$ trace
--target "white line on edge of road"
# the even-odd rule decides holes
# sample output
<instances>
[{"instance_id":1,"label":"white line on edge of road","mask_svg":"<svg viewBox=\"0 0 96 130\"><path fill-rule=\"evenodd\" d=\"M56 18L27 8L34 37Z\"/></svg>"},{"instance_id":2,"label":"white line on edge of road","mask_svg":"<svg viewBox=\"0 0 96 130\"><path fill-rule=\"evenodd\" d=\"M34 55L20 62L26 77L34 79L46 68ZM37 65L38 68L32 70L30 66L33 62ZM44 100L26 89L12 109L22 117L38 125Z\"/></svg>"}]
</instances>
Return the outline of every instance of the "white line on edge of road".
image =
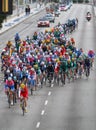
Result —
<instances>
[{"instance_id":1,"label":"white line on edge of road","mask_svg":"<svg viewBox=\"0 0 96 130\"><path fill-rule=\"evenodd\" d=\"M49 91L48 96L52 95L51 94L51 91Z\"/></svg>"},{"instance_id":2,"label":"white line on edge of road","mask_svg":"<svg viewBox=\"0 0 96 130\"><path fill-rule=\"evenodd\" d=\"M45 103L46 106L48 104L48 100L46 100Z\"/></svg>"},{"instance_id":3,"label":"white line on edge of road","mask_svg":"<svg viewBox=\"0 0 96 130\"><path fill-rule=\"evenodd\" d=\"M42 109L41 115L44 115L45 111L43 110Z\"/></svg>"},{"instance_id":4,"label":"white line on edge of road","mask_svg":"<svg viewBox=\"0 0 96 130\"><path fill-rule=\"evenodd\" d=\"M36 126L36 128L39 128L40 126L40 122L38 122Z\"/></svg>"}]
</instances>

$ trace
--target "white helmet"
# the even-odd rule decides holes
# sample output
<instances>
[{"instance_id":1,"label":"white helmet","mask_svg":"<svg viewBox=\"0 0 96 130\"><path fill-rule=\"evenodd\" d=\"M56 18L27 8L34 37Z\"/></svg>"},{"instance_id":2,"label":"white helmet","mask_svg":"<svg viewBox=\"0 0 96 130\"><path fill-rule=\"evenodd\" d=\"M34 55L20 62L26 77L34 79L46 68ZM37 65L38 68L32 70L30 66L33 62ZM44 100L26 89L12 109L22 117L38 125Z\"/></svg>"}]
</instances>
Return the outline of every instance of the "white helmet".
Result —
<instances>
[{"instance_id":1,"label":"white helmet","mask_svg":"<svg viewBox=\"0 0 96 130\"><path fill-rule=\"evenodd\" d=\"M11 81L13 79L10 77L8 77L8 81Z\"/></svg>"}]
</instances>

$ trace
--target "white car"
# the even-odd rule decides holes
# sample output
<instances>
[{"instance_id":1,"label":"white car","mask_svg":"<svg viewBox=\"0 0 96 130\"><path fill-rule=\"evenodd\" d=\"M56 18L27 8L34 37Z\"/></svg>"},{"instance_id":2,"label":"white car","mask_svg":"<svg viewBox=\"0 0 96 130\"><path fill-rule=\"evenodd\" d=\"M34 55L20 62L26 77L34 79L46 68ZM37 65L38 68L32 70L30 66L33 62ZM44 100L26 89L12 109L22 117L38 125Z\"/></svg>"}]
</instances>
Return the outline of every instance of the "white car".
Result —
<instances>
[{"instance_id":1,"label":"white car","mask_svg":"<svg viewBox=\"0 0 96 130\"><path fill-rule=\"evenodd\" d=\"M38 27L50 27L50 23L49 20L44 17L42 18L40 18L37 24Z\"/></svg>"},{"instance_id":2,"label":"white car","mask_svg":"<svg viewBox=\"0 0 96 130\"><path fill-rule=\"evenodd\" d=\"M66 5L60 5L59 8L60 11L66 11L67 9Z\"/></svg>"}]
</instances>

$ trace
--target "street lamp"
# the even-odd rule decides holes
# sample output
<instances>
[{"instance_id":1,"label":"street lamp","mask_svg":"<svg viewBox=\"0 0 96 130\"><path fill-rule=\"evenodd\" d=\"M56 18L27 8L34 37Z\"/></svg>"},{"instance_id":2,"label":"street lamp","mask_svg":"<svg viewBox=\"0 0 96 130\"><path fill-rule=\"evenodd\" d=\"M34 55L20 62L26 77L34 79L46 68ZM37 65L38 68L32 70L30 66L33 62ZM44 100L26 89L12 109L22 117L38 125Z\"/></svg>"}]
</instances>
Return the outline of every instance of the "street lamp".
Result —
<instances>
[{"instance_id":1,"label":"street lamp","mask_svg":"<svg viewBox=\"0 0 96 130\"><path fill-rule=\"evenodd\" d=\"M19 16L19 0L16 0L17 4L16 2L17 8L17 16Z\"/></svg>"}]
</instances>

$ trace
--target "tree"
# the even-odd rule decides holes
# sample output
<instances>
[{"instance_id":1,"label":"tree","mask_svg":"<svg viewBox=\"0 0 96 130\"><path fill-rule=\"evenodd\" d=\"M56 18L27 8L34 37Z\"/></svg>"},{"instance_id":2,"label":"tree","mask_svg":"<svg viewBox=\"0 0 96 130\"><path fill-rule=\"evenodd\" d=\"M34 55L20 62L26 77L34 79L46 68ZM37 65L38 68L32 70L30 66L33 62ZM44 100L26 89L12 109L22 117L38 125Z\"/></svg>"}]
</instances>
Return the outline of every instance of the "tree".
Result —
<instances>
[{"instance_id":1,"label":"tree","mask_svg":"<svg viewBox=\"0 0 96 130\"><path fill-rule=\"evenodd\" d=\"M73 0L73 3L77 3L79 1L77 0Z\"/></svg>"},{"instance_id":2,"label":"tree","mask_svg":"<svg viewBox=\"0 0 96 130\"><path fill-rule=\"evenodd\" d=\"M59 0L51 0L52 2L59 3Z\"/></svg>"},{"instance_id":3,"label":"tree","mask_svg":"<svg viewBox=\"0 0 96 130\"><path fill-rule=\"evenodd\" d=\"M78 3L83 3L85 1L83 0L78 0Z\"/></svg>"},{"instance_id":4,"label":"tree","mask_svg":"<svg viewBox=\"0 0 96 130\"><path fill-rule=\"evenodd\" d=\"M6 15L2 14L0 14L0 28L2 28L2 24L4 20L5 18L6 20Z\"/></svg>"},{"instance_id":5,"label":"tree","mask_svg":"<svg viewBox=\"0 0 96 130\"><path fill-rule=\"evenodd\" d=\"M89 3L89 0L85 0L85 3Z\"/></svg>"}]
</instances>

